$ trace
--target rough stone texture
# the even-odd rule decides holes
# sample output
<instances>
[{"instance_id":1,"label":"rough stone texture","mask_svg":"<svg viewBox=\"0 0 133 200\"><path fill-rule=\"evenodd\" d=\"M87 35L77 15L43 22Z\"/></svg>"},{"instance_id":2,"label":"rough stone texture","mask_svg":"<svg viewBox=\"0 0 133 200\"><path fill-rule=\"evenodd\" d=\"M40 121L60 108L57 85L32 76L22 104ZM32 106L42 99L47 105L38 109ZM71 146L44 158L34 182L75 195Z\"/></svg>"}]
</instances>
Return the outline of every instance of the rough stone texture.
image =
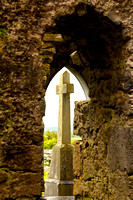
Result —
<instances>
[{"instance_id":1,"label":"rough stone texture","mask_svg":"<svg viewBox=\"0 0 133 200\"><path fill-rule=\"evenodd\" d=\"M74 85L72 84L70 84L70 75L66 70L64 73L60 75L60 81L59 85L56 86L56 94L60 95L59 96L59 103L58 120L58 131L57 144L70 144L71 140L71 131L70 114L70 94L74 92Z\"/></svg>"},{"instance_id":2,"label":"rough stone texture","mask_svg":"<svg viewBox=\"0 0 133 200\"><path fill-rule=\"evenodd\" d=\"M73 146L71 145L62 144L58 144L56 145L55 145L52 151L52 156L51 163L50 167L49 178L45 180L45 196L73 196Z\"/></svg>"},{"instance_id":3,"label":"rough stone texture","mask_svg":"<svg viewBox=\"0 0 133 200\"><path fill-rule=\"evenodd\" d=\"M108 160L109 166L111 171L115 171L118 169L122 170L120 171L125 171L125 169L128 173L129 174L133 174L133 147L132 143L133 139L133 129L132 131L130 127L125 127L123 128L119 128L115 129L110 138L109 145L109 149Z\"/></svg>"},{"instance_id":4,"label":"rough stone texture","mask_svg":"<svg viewBox=\"0 0 133 200\"><path fill-rule=\"evenodd\" d=\"M78 196L82 196L86 199L93 199L95 196L95 199L105 199L109 200L126 199L132 199L133 191L133 184L132 180L133 168L133 133L132 127L129 126L129 121L125 121L122 115L120 119L113 109L107 108L103 109L98 107L97 106L94 113L94 107L93 102L83 101L81 102L76 102L75 109L75 119L74 123L75 127L75 134L79 134L84 140L76 142L74 149L74 174L75 178L74 183L74 193L79 200ZM100 122L104 119L103 123ZM106 118L103 117L106 116Z\"/></svg>"},{"instance_id":5,"label":"rough stone texture","mask_svg":"<svg viewBox=\"0 0 133 200\"><path fill-rule=\"evenodd\" d=\"M30 0L2 0L0 3L0 200L15 199L38 199L44 189L43 182L43 133L42 116L44 115L45 105L44 99L45 91L50 81L53 77L64 65L75 69L83 78L86 82L89 89L90 103L85 102L77 103L75 114L75 120L74 125L75 133L82 136L83 141L76 144L76 146L74 158L79 156L77 166L75 173L75 192L76 198L92 199L117 200L133 200L133 190L132 159L130 155L132 154L132 134L133 122L132 118L133 114L133 18L133 5L132 1L124 0L120 1L106 0L54 0L56 1ZM117 153L113 156L116 148ZM35 189L30 189L30 185ZM118 148L116 141L119 143ZM27 180L26 174L29 175Z\"/></svg>"},{"instance_id":6,"label":"rough stone texture","mask_svg":"<svg viewBox=\"0 0 133 200\"><path fill-rule=\"evenodd\" d=\"M57 196L53 197L55 196L51 197L45 197L40 199L49 200L75 200L75 197L73 196L60 196L62 197Z\"/></svg>"}]
</instances>

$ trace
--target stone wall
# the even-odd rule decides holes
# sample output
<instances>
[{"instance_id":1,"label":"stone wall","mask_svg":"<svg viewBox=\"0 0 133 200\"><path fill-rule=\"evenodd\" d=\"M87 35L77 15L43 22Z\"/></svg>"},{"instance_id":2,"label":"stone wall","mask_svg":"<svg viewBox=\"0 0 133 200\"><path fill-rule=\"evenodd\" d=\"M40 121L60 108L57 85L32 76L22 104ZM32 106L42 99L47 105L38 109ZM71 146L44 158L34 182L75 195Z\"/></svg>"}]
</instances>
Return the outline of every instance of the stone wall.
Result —
<instances>
[{"instance_id":1,"label":"stone wall","mask_svg":"<svg viewBox=\"0 0 133 200\"><path fill-rule=\"evenodd\" d=\"M133 6L131 1L125 0L120 1L100 0L64 0L47 1L39 0L11 0L2 0L0 3L0 110L0 200L17 199L39 199L44 190L43 177L43 128L42 119L45 109L44 95L48 85L53 77L64 65L71 69L73 69L82 76L88 86L89 90L90 102L80 102L76 104L74 128L76 134L82 136L83 141L75 145L75 159L79 159L79 164L75 169L75 196L83 196L89 199L132 199L133 192L132 191L132 131L133 123L132 119L133 111L133 49L132 14ZM78 185L84 187L79 189ZM77 152L80 156L76 156Z\"/></svg>"},{"instance_id":2,"label":"stone wall","mask_svg":"<svg viewBox=\"0 0 133 200\"><path fill-rule=\"evenodd\" d=\"M120 118L112 109L108 108L95 109L95 113L93 103L86 101L81 102L76 102L75 111L75 123L74 121L75 129L74 133L83 137L83 141L79 141L75 143L74 154L74 174L75 178L74 183L74 193L79 200L81 195L85 199L102 199L117 200L132 199L133 192L132 188L133 180L133 157L132 159L133 151L133 147L132 143L133 139L133 132L128 123L126 123L124 118ZM106 120L102 117L106 115ZM101 122L102 119L105 122Z\"/></svg>"}]
</instances>

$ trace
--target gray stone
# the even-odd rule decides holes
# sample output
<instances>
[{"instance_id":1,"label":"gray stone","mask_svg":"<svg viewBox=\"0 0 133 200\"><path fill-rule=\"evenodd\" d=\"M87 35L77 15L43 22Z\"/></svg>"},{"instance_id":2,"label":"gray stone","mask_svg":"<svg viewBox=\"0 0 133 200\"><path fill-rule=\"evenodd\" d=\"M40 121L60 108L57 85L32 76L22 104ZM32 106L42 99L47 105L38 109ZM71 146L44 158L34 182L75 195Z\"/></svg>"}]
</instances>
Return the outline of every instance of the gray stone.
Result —
<instances>
[{"instance_id":1,"label":"gray stone","mask_svg":"<svg viewBox=\"0 0 133 200\"><path fill-rule=\"evenodd\" d=\"M73 93L74 91L74 85L72 84L70 84L70 74L66 71L61 75L60 76L60 84L56 86L56 93L59 94L59 107L58 124L58 144L70 144L71 138L71 133L70 116L70 93Z\"/></svg>"},{"instance_id":2,"label":"gray stone","mask_svg":"<svg viewBox=\"0 0 133 200\"><path fill-rule=\"evenodd\" d=\"M45 195L48 196L68 196L72 196L73 194L73 154L73 147L70 145L55 145L53 149L52 155L52 159L50 168L49 179L46 179L45 182Z\"/></svg>"},{"instance_id":3,"label":"gray stone","mask_svg":"<svg viewBox=\"0 0 133 200\"><path fill-rule=\"evenodd\" d=\"M54 196L50 197L43 197L42 200L44 199L45 200L75 200L75 197L73 196Z\"/></svg>"},{"instance_id":4,"label":"gray stone","mask_svg":"<svg viewBox=\"0 0 133 200\"><path fill-rule=\"evenodd\" d=\"M115 171L115 170L119 169L123 171L126 169L127 172L131 174L133 173L133 137L133 133L131 128L129 127L120 127L122 128L115 129L111 136L109 144L109 149L108 160L109 166L111 171Z\"/></svg>"},{"instance_id":5,"label":"gray stone","mask_svg":"<svg viewBox=\"0 0 133 200\"><path fill-rule=\"evenodd\" d=\"M44 194L47 196L69 196L73 194L73 181L61 180L62 181L58 180L52 179L47 179L45 182L45 188L47 193Z\"/></svg>"},{"instance_id":6,"label":"gray stone","mask_svg":"<svg viewBox=\"0 0 133 200\"><path fill-rule=\"evenodd\" d=\"M53 147L52 158L50 169L50 173L49 178L54 178L56 180L72 180L73 178L73 146L69 145L57 145Z\"/></svg>"},{"instance_id":7,"label":"gray stone","mask_svg":"<svg viewBox=\"0 0 133 200\"><path fill-rule=\"evenodd\" d=\"M60 77L60 85L56 87L56 93L59 94L59 108L58 129L58 138L57 145L54 146L52 153L52 157L50 169L49 177L50 178L45 180L45 195L52 198L55 196L73 196L73 146L70 145L71 138L70 123L70 93L73 92L74 88L73 89L73 84L70 84L70 75L66 70Z\"/></svg>"}]
</instances>

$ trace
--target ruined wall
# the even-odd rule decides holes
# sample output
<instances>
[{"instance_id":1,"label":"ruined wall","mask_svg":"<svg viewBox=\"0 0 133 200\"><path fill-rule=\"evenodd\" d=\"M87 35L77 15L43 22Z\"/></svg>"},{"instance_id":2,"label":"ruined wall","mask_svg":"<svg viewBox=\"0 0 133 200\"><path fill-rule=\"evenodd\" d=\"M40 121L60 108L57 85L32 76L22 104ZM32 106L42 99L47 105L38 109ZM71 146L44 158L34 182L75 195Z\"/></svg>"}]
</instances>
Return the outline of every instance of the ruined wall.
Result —
<instances>
[{"instance_id":1,"label":"ruined wall","mask_svg":"<svg viewBox=\"0 0 133 200\"><path fill-rule=\"evenodd\" d=\"M92 102L82 101L84 102L77 102L75 110L75 134L79 134L85 139L76 143L74 149L74 173L75 177L74 184L74 194L77 195L77 199L80 199L80 195L84 197L83 199L107 199L111 200L132 199L133 197L132 184L133 186L132 178L133 178L132 174L133 170L132 166L133 162L132 156L133 152L132 142L133 140L133 134L132 130L124 117L117 116L112 108L96 108Z\"/></svg>"},{"instance_id":2,"label":"ruined wall","mask_svg":"<svg viewBox=\"0 0 133 200\"><path fill-rule=\"evenodd\" d=\"M76 70L85 80L89 88L91 101L76 104L74 129L75 127L75 134L82 135L83 141L75 145L75 188L74 192L76 196L83 196L89 199L132 199L132 148L132 130L133 98L132 94L133 90L132 76L133 60L132 56L133 52L132 15L132 2L127 0L119 1L110 1L96 0L84 1L68 0L64 1L58 0L54 1L33 0L17 0L2 0L0 3L0 110L0 199L39 199L44 188L43 181L43 131L42 118L44 114L45 106L44 97L47 86L55 74L65 65Z\"/></svg>"},{"instance_id":3,"label":"ruined wall","mask_svg":"<svg viewBox=\"0 0 133 200\"><path fill-rule=\"evenodd\" d=\"M76 195L76 199L101 199L118 200L133 199L133 144L132 146L133 138L133 123L132 119L133 111L133 102L132 61L132 40L127 41L123 46L122 43L122 37L119 42L120 46L117 43L117 39L111 46L112 39L109 37L105 39L108 44L107 46L107 52L103 54L105 59L108 58L107 63L104 59L99 63L95 62L95 65L90 63L89 75L85 70L84 77L85 81L89 76L88 84L90 92L90 101L75 102L74 134L82 136L82 141L75 143L74 154L74 177L75 175L74 184L74 195ZM131 34L131 30L126 29L129 35ZM111 15L111 19L113 16L117 20L117 16ZM121 32L124 34L125 30Z\"/></svg>"}]
</instances>

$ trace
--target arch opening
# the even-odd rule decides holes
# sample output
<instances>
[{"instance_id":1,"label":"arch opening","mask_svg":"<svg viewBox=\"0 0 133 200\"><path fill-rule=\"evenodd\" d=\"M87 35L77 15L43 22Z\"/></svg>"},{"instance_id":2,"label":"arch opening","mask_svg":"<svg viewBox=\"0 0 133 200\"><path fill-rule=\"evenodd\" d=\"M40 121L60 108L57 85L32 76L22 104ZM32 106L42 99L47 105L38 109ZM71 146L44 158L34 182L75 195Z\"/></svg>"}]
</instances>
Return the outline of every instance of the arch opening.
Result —
<instances>
[{"instance_id":1,"label":"arch opening","mask_svg":"<svg viewBox=\"0 0 133 200\"><path fill-rule=\"evenodd\" d=\"M64 71L68 71L70 74L70 81L73 85L74 83L74 94L71 94L70 100L71 99L70 103L71 109L71 129L73 132L73 127L74 109L74 102L77 101L85 100L89 100L88 92L88 88L85 82L81 76L73 69L68 66L65 66L56 74L50 82L47 88L45 98L46 104L46 108L45 115L43 119L45 126L45 131L47 131L48 130L57 132L58 122L58 116L59 98L57 94L56 96L56 85L60 84L59 83L59 77Z\"/></svg>"},{"instance_id":2,"label":"arch opening","mask_svg":"<svg viewBox=\"0 0 133 200\"><path fill-rule=\"evenodd\" d=\"M91 7L84 4L81 4L76 7L74 12L70 15L60 16L55 20L55 25L52 27L48 27L47 32L44 38L44 42L49 42L55 47L56 51L53 55L53 60L49 61L50 69L46 85L47 85L53 76L64 66L65 66L76 75L78 73L77 77L86 92L86 98L88 101L88 90L89 92L90 102L78 103L76 109L76 115L74 127L75 131L75 135L80 135L84 142L76 145L79 149L76 153L78 158L78 153L81 157L85 156L80 152L80 146L86 151L91 151L95 154L92 147L94 146L100 150L101 146L96 145L101 143L105 148L103 154L102 162L106 162L106 157L104 153L107 155L106 149L107 141L115 125L117 126L118 121L116 119L120 116L122 111L120 107L118 108L119 100L122 88L122 77L121 75L124 70L125 54L125 45L128 39L124 36L121 24L115 24L108 18L101 13L99 13ZM83 178L84 183L92 180L92 176L97 178L98 174L94 173L94 174L82 172L81 169L77 170L78 166L75 164L75 177L79 182L79 177ZM89 197L89 188L85 194L81 187L79 191L75 190L75 196ZM82 167L88 169L87 163L89 163L89 152ZM104 170L104 165L101 164L99 168ZM95 169L96 166L92 163L92 167ZM95 192L95 184L92 193ZM75 183L75 188L77 187ZM95 160L93 160L94 164ZM102 177L100 177L101 181Z\"/></svg>"},{"instance_id":3,"label":"arch opening","mask_svg":"<svg viewBox=\"0 0 133 200\"><path fill-rule=\"evenodd\" d=\"M44 38L44 42L50 43L55 47L56 51L53 55L53 60L49 61L50 67L50 73L48 77L46 85L47 85L53 76L64 66L65 66L76 75L84 89L85 88L86 99L88 99L88 93L87 88L89 88L89 96L93 101L93 99L98 101L102 104L106 104L106 106L115 106L113 105L109 105L110 99L111 94L115 96L117 89L121 87L120 85L121 77L120 78L121 71L124 65L124 60L122 56L127 39L123 34L121 25L115 24L108 18L101 13L96 12L93 7L88 6L85 4L81 4L76 7L74 12L70 15L61 16L56 19L54 27L48 27ZM103 81L106 79L108 81ZM78 73L78 76L75 74ZM81 77L83 78L81 81Z\"/></svg>"},{"instance_id":4,"label":"arch opening","mask_svg":"<svg viewBox=\"0 0 133 200\"><path fill-rule=\"evenodd\" d=\"M71 68L71 71L67 68L69 67L63 67L53 78L49 84L47 88L45 97L46 107L45 116L43 119L45 125L44 134L44 179L46 182L49 177L50 168L52 159L52 150L54 146L57 142L58 126L58 119L59 101L59 97L56 93L56 85L60 84L59 83L59 77L63 72L68 71L70 74L70 83L74 84L74 87L75 93L71 94L70 97L70 105L71 129L71 144L74 144L74 141L77 140L81 140L81 137L79 136L74 136L73 134L74 108L74 102L77 101L86 100L85 90L87 95L88 94L88 90L86 85L81 76L77 73ZM75 72L73 73L72 73L73 71ZM82 87L81 85L82 82ZM78 80L77 78L78 76ZM80 83L79 81L80 79ZM87 92L86 90L87 88Z\"/></svg>"}]
</instances>

